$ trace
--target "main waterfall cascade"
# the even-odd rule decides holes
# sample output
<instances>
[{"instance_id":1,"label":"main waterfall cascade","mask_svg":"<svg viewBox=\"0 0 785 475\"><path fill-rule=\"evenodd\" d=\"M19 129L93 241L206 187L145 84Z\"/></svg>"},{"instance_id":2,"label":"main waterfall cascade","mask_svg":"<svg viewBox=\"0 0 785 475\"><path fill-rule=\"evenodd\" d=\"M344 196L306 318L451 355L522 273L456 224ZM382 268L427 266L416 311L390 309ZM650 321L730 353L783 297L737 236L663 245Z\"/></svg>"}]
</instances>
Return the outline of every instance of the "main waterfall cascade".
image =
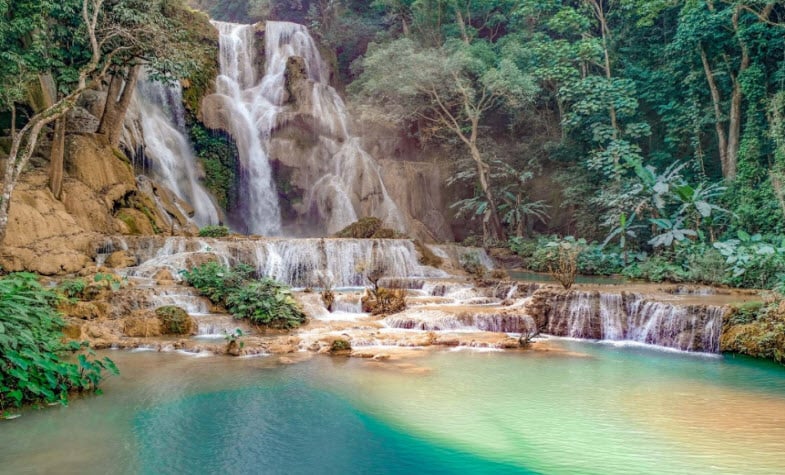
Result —
<instances>
[{"instance_id":1,"label":"main waterfall cascade","mask_svg":"<svg viewBox=\"0 0 785 475\"><path fill-rule=\"evenodd\" d=\"M220 75L217 81L217 95L206 102L204 114L208 117L220 117L218 121L237 142L243 173L240 189L243 198L237 218L246 232L265 235L279 235L282 228L281 210L271 165L272 154L286 166L294 169L294 178L304 193L302 203L292 203L298 215L306 217L306 226L329 233L334 233L363 216L375 216L383 220L386 226L405 232L404 217L388 194L381 177L379 165L360 145L359 138L351 136L346 107L339 95L328 83L329 73L313 39L303 25L285 22L267 22L264 26L265 72L259 79L255 66L258 62L255 36L261 27L213 21L220 38ZM309 123L312 146L300 147L295 140L276 139L274 132L297 120ZM286 83L287 66L293 61L301 65L305 74L298 97L294 98Z\"/></svg>"},{"instance_id":2,"label":"main waterfall cascade","mask_svg":"<svg viewBox=\"0 0 785 475\"><path fill-rule=\"evenodd\" d=\"M185 131L185 112L182 102L182 91L178 83L167 86L162 83L141 78L137 85L130 113L136 120L126 121L125 142L136 144L139 149L135 158L149 164L152 177L171 191L181 200L193 207L193 221L198 227L219 223L219 211L208 193L200 183L200 172L195 155ZM189 214L186 210L179 208L184 216Z\"/></svg>"}]
</instances>

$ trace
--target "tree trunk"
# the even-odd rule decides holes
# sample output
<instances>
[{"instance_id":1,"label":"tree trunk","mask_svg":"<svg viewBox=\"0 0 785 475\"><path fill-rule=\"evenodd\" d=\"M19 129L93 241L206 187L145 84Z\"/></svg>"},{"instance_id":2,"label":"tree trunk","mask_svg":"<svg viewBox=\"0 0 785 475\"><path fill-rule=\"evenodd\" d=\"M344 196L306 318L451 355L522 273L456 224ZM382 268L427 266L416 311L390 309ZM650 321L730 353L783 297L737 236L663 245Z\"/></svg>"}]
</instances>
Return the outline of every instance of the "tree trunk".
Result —
<instances>
[{"instance_id":1,"label":"tree trunk","mask_svg":"<svg viewBox=\"0 0 785 475\"><path fill-rule=\"evenodd\" d=\"M723 177L729 179L728 169L729 171L728 142L723 125L721 106L721 98L718 86L714 78L714 74L711 69L705 49L701 46L700 51L701 58L704 70L709 86L711 94L715 118L715 128L717 136L719 153Z\"/></svg>"},{"instance_id":2,"label":"tree trunk","mask_svg":"<svg viewBox=\"0 0 785 475\"><path fill-rule=\"evenodd\" d=\"M488 203L489 214L489 231L492 238L498 241L504 240L504 232L499 217L495 199L490 183L490 171L488 166L484 161L475 143L470 144L470 150L472 157L476 164L478 175L483 192Z\"/></svg>"},{"instance_id":3,"label":"tree trunk","mask_svg":"<svg viewBox=\"0 0 785 475\"><path fill-rule=\"evenodd\" d=\"M106 135L111 146L117 146L120 141L124 119L135 89L140 69L140 65L134 65L127 72L126 78L120 71L115 72L110 82L104 110L98 130L99 134Z\"/></svg>"},{"instance_id":4,"label":"tree trunk","mask_svg":"<svg viewBox=\"0 0 785 475\"><path fill-rule=\"evenodd\" d=\"M10 137L12 142L14 141L16 133L16 110L15 103L11 102L11 122Z\"/></svg>"},{"instance_id":5,"label":"tree trunk","mask_svg":"<svg viewBox=\"0 0 785 475\"><path fill-rule=\"evenodd\" d=\"M64 170L63 172L64 164L65 134L66 126L66 116L64 115L55 121L54 132L50 157L49 187L56 200L60 200L62 196L62 189Z\"/></svg>"}]
</instances>

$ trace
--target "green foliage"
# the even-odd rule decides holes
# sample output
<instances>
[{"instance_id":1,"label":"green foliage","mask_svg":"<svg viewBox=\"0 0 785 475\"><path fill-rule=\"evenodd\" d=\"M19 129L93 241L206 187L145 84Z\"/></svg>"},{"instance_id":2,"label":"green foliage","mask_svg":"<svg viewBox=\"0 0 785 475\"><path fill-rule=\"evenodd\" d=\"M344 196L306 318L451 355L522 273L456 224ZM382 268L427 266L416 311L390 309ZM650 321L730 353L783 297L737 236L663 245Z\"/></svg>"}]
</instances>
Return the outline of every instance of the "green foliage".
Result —
<instances>
[{"instance_id":1,"label":"green foliage","mask_svg":"<svg viewBox=\"0 0 785 475\"><path fill-rule=\"evenodd\" d=\"M285 329L296 328L305 322L306 318L294 299L288 287L270 278L262 278L261 280L249 282L241 287L232 291L226 298L226 308L237 318L247 319L257 325L264 325L274 328Z\"/></svg>"},{"instance_id":2,"label":"green foliage","mask_svg":"<svg viewBox=\"0 0 785 475\"><path fill-rule=\"evenodd\" d=\"M753 357L769 359L785 364L785 306L780 302L774 302L766 304L759 302L750 302L731 309L725 318L721 343L722 350L745 354Z\"/></svg>"},{"instance_id":3,"label":"green foliage","mask_svg":"<svg viewBox=\"0 0 785 475\"><path fill-rule=\"evenodd\" d=\"M487 270L478 252L474 251L470 251L462 254L459 258L459 262L462 268L470 275L478 279L483 279Z\"/></svg>"},{"instance_id":4,"label":"green foliage","mask_svg":"<svg viewBox=\"0 0 785 475\"><path fill-rule=\"evenodd\" d=\"M66 297L70 299L80 299L84 296L84 292L87 288L87 284L84 279L70 279L62 281L57 287L57 290L61 293Z\"/></svg>"},{"instance_id":5,"label":"green foliage","mask_svg":"<svg viewBox=\"0 0 785 475\"><path fill-rule=\"evenodd\" d=\"M233 268L226 267L216 262L209 262L188 270L181 271L184 280L213 302L219 304L224 304L230 294L238 289L248 281L253 273L253 269L247 266L240 266Z\"/></svg>"},{"instance_id":6,"label":"green foliage","mask_svg":"<svg viewBox=\"0 0 785 475\"><path fill-rule=\"evenodd\" d=\"M156 309L155 313L161 323L162 333L172 335L185 335L190 334L193 328L193 323L191 318L185 310L179 307L173 306L164 306Z\"/></svg>"},{"instance_id":7,"label":"green foliage","mask_svg":"<svg viewBox=\"0 0 785 475\"><path fill-rule=\"evenodd\" d=\"M294 328L305 322L306 317L299 307L288 287L270 278L252 279L253 269L245 265L230 268L212 262L181 272L186 281L214 303L224 306L235 318L246 319L255 324L284 329Z\"/></svg>"},{"instance_id":8,"label":"green foliage","mask_svg":"<svg viewBox=\"0 0 785 475\"><path fill-rule=\"evenodd\" d=\"M393 230L388 228L384 228L381 220L375 217L364 217L346 227L334 235L335 237L342 238L367 239L394 239L402 237L398 233Z\"/></svg>"},{"instance_id":9,"label":"green foliage","mask_svg":"<svg viewBox=\"0 0 785 475\"><path fill-rule=\"evenodd\" d=\"M333 340L330 346L330 353L343 353L351 350L351 345L349 341L345 339L340 338Z\"/></svg>"},{"instance_id":10,"label":"green foliage","mask_svg":"<svg viewBox=\"0 0 785 475\"><path fill-rule=\"evenodd\" d=\"M199 237L207 237L218 238L225 237L229 235L229 228L225 226L221 225L209 225L211 226L206 226L200 229L198 233Z\"/></svg>"},{"instance_id":11,"label":"green foliage","mask_svg":"<svg viewBox=\"0 0 785 475\"><path fill-rule=\"evenodd\" d=\"M202 124L195 119L193 114L188 114L187 125L189 136L197 156L205 170L204 185L212 194L223 209L230 210L238 200L236 184L239 171L239 153L235 144L226 134L209 130Z\"/></svg>"},{"instance_id":12,"label":"green foliage","mask_svg":"<svg viewBox=\"0 0 785 475\"><path fill-rule=\"evenodd\" d=\"M109 358L96 359L91 351L78 353L75 364L65 359L67 354L79 351L83 346L77 343L66 345L61 342L63 336L61 331L64 325L54 308L58 299L56 293L41 286L33 274L16 273L0 279L0 411L4 412L10 409L33 403L54 403L67 404L69 392L96 392L105 370L117 374L117 368Z\"/></svg>"},{"instance_id":13,"label":"green foliage","mask_svg":"<svg viewBox=\"0 0 785 475\"><path fill-rule=\"evenodd\" d=\"M737 234L737 238L715 243L714 247L722 254L728 267L729 276L726 282L734 286L770 289L782 282L785 275L785 239L778 237L774 239L765 239L761 234L751 235L740 230Z\"/></svg>"}]
</instances>

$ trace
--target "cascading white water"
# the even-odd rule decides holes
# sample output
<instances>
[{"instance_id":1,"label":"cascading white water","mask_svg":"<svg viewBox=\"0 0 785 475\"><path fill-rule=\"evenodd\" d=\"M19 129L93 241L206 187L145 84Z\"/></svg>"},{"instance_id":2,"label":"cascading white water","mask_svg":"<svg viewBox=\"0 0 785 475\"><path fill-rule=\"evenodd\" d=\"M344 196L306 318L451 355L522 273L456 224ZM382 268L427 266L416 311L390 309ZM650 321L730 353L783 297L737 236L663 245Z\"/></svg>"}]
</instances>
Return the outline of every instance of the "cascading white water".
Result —
<instances>
[{"instance_id":1,"label":"cascading white water","mask_svg":"<svg viewBox=\"0 0 785 475\"><path fill-rule=\"evenodd\" d=\"M368 284L367 275L373 268L382 269L385 276L391 278L428 277L446 277L445 272L419 264L417 254L412 242L407 240L331 239L275 239L230 241L211 239L194 239L173 237L154 245L142 245L132 250L141 265L131 271L130 276L151 277L162 268L169 269L175 275L204 261L204 255L214 256L224 265L234 265L240 262L254 266L259 274L271 277L294 287L323 287L322 279L326 278L336 287L358 287Z\"/></svg>"},{"instance_id":2,"label":"cascading white water","mask_svg":"<svg viewBox=\"0 0 785 475\"><path fill-rule=\"evenodd\" d=\"M556 301L549 313L545 332L553 335L613 341L625 340L662 346L687 351L718 352L724 308L719 306L699 306L649 300L637 295L629 294L625 297L617 293L583 292L575 291Z\"/></svg>"},{"instance_id":3,"label":"cascading white water","mask_svg":"<svg viewBox=\"0 0 785 475\"><path fill-rule=\"evenodd\" d=\"M182 201L191 205L194 210L193 220L197 226L202 226L219 223L219 212L209 194L199 182L199 170L194 152L185 134L185 123L181 89L178 83L168 86L142 78L138 83L134 99L138 114L144 146L142 153L151 165L151 173L156 180L177 195ZM186 211L181 209L182 214L187 216Z\"/></svg>"},{"instance_id":4,"label":"cascading white water","mask_svg":"<svg viewBox=\"0 0 785 475\"><path fill-rule=\"evenodd\" d=\"M220 46L220 74L217 79L217 93L228 98L223 105L229 109L223 116L229 121L226 125L236 143L242 167L240 190L241 200L239 204L244 214L246 232L265 235L278 235L281 229L281 219L276 188L266 150L263 146L262 137L268 136L274 122L277 108L264 92L264 88L257 83L254 67L255 61L254 35L255 31L253 25L240 25L214 21L213 25L218 29Z\"/></svg>"},{"instance_id":5,"label":"cascading white water","mask_svg":"<svg viewBox=\"0 0 785 475\"><path fill-rule=\"evenodd\" d=\"M320 222L315 224L328 233L334 233L363 216L374 215L383 220L388 227L404 232L404 218L387 193L378 164L360 145L359 139L350 135L346 107L339 94L329 84L329 73L315 42L303 25L285 22L268 22L264 25L265 71L259 79L253 65L258 64L255 44L256 26L213 21L219 32L221 73L217 81L217 90L226 127L237 143L243 170L241 188L243 219L248 232L275 236L281 232L281 213L269 158L273 129L290 120L293 112L314 121L314 139L317 145L307 151L292 148L281 152L288 157L288 165L298 169L306 191L304 201L299 207L301 213L317 212ZM301 100L296 111L292 110L286 83L287 64L292 57L301 58L310 90Z\"/></svg>"}]
</instances>

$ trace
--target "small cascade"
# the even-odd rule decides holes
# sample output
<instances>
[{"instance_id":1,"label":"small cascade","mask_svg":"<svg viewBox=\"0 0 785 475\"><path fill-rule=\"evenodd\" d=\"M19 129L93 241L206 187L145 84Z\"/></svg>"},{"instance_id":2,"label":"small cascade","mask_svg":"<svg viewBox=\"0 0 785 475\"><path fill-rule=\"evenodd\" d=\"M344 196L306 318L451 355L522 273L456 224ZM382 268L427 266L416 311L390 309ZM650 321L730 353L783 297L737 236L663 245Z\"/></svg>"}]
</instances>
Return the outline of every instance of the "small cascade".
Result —
<instances>
[{"instance_id":1,"label":"small cascade","mask_svg":"<svg viewBox=\"0 0 785 475\"><path fill-rule=\"evenodd\" d=\"M681 305L677 303L649 300L639 295L610 293L574 291L553 297L544 331L552 335L588 339L619 341L630 341L667 347L687 351L718 353L724 307L709 305Z\"/></svg>"},{"instance_id":2,"label":"small cascade","mask_svg":"<svg viewBox=\"0 0 785 475\"><path fill-rule=\"evenodd\" d=\"M136 159L140 159L149 164L151 175L181 200L194 208L188 211L175 202L183 216L193 215L193 220L197 226L202 226L219 223L219 213L214 202L199 181L200 173L195 155L185 132L185 113L181 98L182 92L179 83L168 86L142 78L138 83L134 99L143 138L143 145Z\"/></svg>"},{"instance_id":3,"label":"small cascade","mask_svg":"<svg viewBox=\"0 0 785 475\"><path fill-rule=\"evenodd\" d=\"M379 164L361 147L359 138L351 136L346 107L339 94L329 84L329 71L306 27L294 23L269 21L262 25L245 25L212 21L219 32L220 50L220 74L217 80L217 100L212 101L214 110L208 112L216 117L237 142L242 166L241 194L245 197L242 210L235 217L250 234L280 235L282 226L281 212L270 161L273 154L287 166L297 169L298 185L304 191L303 203L296 206L298 214L312 218L316 213L319 223L313 223L321 232L334 233L363 216L377 216L389 227L404 232L404 218L388 194L382 179ZM301 131L314 143L304 149L287 140L273 144L275 131L295 122L309 129ZM287 82L287 75L291 68L301 68L304 74L296 85ZM257 36L264 36L265 57L257 58ZM256 68L262 58L265 67L262 75Z\"/></svg>"},{"instance_id":4,"label":"small cascade","mask_svg":"<svg viewBox=\"0 0 785 475\"><path fill-rule=\"evenodd\" d=\"M238 328L245 334L251 333L247 326L242 324L236 319L229 315L217 314L199 314L193 315L198 325L198 329L197 336L203 338L224 338L228 335L234 334Z\"/></svg>"},{"instance_id":5,"label":"small cascade","mask_svg":"<svg viewBox=\"0 0 785 475\"><path fill-rule=\"evenodd\" d=\"M383 321L388 328L428 331L464 331L473 332L480 331L502 333L536 332L537 324L531 316L521 313L505 313L498 311L486 311L466 309L457 309L453 311L444 308L436 309L414 307L403 312L386 317Z\"/></svg>"},{"instance_id":6,"label":"small cascade","mask_svg":"<svg viewBox=\"0 0 785 475\"><path fill-rule=\"evenodd\" d=\"M368 284L367 275L373 267L382 268L386 277L399 279L432 277L437 278L446 276L445 272L429 267L420 265L414 245L410 240L330 239L261 239L227 240L173 237L165 239L151 238L139 238L128 248L142 265L129 271L129 276L151 277L162 268L169 269L175 277L181 271L215 258L224 265L243 263L254 266L259 275L272 277L291 286L301 288L320 288L322 276L327 275L336 287L360 287Z\"/></svg>"}]
</instances>

